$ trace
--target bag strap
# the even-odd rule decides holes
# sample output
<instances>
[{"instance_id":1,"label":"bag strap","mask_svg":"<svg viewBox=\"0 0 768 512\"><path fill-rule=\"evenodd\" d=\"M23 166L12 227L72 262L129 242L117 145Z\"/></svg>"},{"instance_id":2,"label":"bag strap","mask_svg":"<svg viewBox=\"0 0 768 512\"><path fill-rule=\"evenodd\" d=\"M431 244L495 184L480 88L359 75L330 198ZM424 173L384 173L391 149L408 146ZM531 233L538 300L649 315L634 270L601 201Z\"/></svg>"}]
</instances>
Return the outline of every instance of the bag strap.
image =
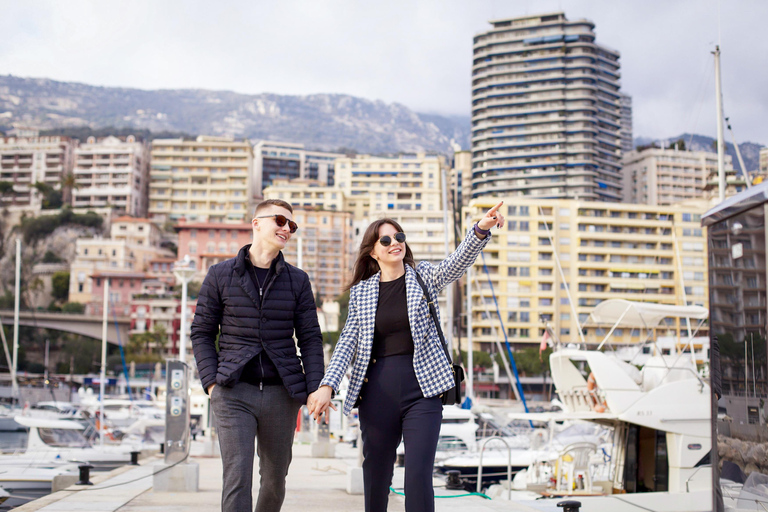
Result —
<instances>
[{"instance_id":1,"label":"bag strap","mask_svg":"<svg viewBox=\"0 0 768 512\"><path fill-rule=\"evenodd\" d=\"M452 364L452 358L447 348L447 346L437 315L435 304L431 299L429 292L417 270L415 274L418 282L423 290L425 298L427 299L430 315L436 327L440 341L445 352L449 364Z\"/></svg>"}]
</instances>

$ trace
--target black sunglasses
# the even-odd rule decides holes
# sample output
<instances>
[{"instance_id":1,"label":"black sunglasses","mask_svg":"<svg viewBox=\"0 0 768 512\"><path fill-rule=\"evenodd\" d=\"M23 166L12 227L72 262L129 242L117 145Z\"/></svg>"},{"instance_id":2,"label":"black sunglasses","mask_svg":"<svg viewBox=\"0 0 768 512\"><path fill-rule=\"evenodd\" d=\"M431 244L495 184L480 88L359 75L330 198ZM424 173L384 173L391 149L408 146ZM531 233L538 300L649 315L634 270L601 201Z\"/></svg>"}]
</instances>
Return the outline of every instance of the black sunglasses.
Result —
<instances>
[{"instance_id":1,"label":"black sunglasses","mask_svg":"<svg viewBox=\"0 0 768 512\"><path fill-rule=\"evenodd\" d=\"M379 240L379 242L382 246L387 247L392 243L392 238L388 235L383 235ZM402 231L394 234L394 240L398 243L403 243L406 239L406 235Z\"/></svg>"},{"instance_id":2,"label":"black sunglasses","mask_svg":"<svg viewBox=\"0 0 768 512\"><path fill-rule=\"evenodd\" d=\"M287 222L289 227L290 233L295 233L298 229L298 225L293 221L287 219L284 215L276 214L275 215L259 216L255 218L274 218L275 222L278 227L283 227Z\"/></svg>"}]
</instances>

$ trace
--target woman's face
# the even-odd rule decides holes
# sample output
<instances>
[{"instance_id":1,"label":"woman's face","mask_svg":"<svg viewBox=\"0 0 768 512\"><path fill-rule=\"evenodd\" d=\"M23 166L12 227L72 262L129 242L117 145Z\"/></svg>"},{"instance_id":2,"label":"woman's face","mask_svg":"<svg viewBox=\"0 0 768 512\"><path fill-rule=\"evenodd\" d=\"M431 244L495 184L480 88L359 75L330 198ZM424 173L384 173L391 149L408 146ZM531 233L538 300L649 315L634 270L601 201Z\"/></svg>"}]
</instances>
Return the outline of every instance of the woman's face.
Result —
<instances>
[{"instance_id":1,"label":"woman's face","mask_svg":"<svg viewBox=\"0 0 768 512\"><path fill-rule=\"evenodd\" d=\"M402 262L404 258L406 250L406 242L398 243L395 239L395 235L398 231L393 225L386 223L379 227L378 238L370 255L381 264L392 264L398 262ZM380 241L384 235L390 236L391 242L389 246L383 246Z\"/></svg>"}]
</instances>

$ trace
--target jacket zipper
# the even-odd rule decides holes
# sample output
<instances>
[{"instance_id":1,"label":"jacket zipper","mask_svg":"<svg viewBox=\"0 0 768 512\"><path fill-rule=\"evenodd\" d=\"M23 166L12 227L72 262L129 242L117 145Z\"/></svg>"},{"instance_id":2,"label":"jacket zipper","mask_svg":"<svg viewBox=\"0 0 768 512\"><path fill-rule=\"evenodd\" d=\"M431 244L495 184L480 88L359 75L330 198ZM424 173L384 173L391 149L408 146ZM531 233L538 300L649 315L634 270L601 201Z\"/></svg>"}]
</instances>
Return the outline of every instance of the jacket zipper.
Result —
<instances>
[{"instance_id":1,"label":"jacket zipper","mask_svg":"<svg viewBox=\"0 0 768 512\"><path fill-rule=\"evenodd\" d=\"M259 384L259 388L261 392L263 389L263 385L264 371L262 363L262 358L263 348L262 350L259 354L259 365L261 373L261 379Z\"/></svg>"},{"instance_id":2,"label":"jacket zipper","mask_svg":"<svg viewBox=\"0 0 768 512\"><path fill-rule=\"evenodd\" d=\"M259 383L259 387L260 391L263 391L263 387L264 371L262 361L262 354L265 349L262 335L262 350L259 354L259 365L261 373L261 378ZM263 301L264 291L263 286L259 283L259 309L260 317L262 311L263 305ZM271 268L265 280L267 287L266 291L269 291L273 280L270 280L271 275Z\"/></svg>"}]
</instances>

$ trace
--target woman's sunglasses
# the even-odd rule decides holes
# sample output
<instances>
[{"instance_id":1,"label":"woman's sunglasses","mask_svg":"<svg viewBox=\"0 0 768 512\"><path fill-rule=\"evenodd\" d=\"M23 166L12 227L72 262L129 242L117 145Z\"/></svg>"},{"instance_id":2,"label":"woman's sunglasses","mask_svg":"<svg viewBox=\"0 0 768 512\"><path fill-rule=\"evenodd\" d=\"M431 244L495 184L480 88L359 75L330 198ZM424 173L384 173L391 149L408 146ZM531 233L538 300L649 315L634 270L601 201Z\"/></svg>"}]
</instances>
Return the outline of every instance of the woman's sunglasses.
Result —
<instances>
[{"instance_id":1,"label":"woman's sunglasses","mask_svg":"<svg viewBox=\"0 0 768 512\"><path fill-rule=\"evenodd\" d=\"M379 239L379 243L383 246L386 247L390 246L392 242L392 238L388 235L384 235ZM395 233L394 238L395 242L399 243L403 243L406 239L406 235L402 232L397 232L399 233Z\"/></svg>"},{"instance_id":2,"label":"woman's sunglasses","mask_svg":"<svg viewBox=\"0 0 768 512\"><path fill-rule=\"evenodd\" d=\"M258 216L255 218L274 218L275 222L278 227L283 227L287 222L291 233L295 233L298 229L298 225L294 221L288 220L285 216L278 214L274 214L276 215Z\"/></svg>"}]
</instances>

